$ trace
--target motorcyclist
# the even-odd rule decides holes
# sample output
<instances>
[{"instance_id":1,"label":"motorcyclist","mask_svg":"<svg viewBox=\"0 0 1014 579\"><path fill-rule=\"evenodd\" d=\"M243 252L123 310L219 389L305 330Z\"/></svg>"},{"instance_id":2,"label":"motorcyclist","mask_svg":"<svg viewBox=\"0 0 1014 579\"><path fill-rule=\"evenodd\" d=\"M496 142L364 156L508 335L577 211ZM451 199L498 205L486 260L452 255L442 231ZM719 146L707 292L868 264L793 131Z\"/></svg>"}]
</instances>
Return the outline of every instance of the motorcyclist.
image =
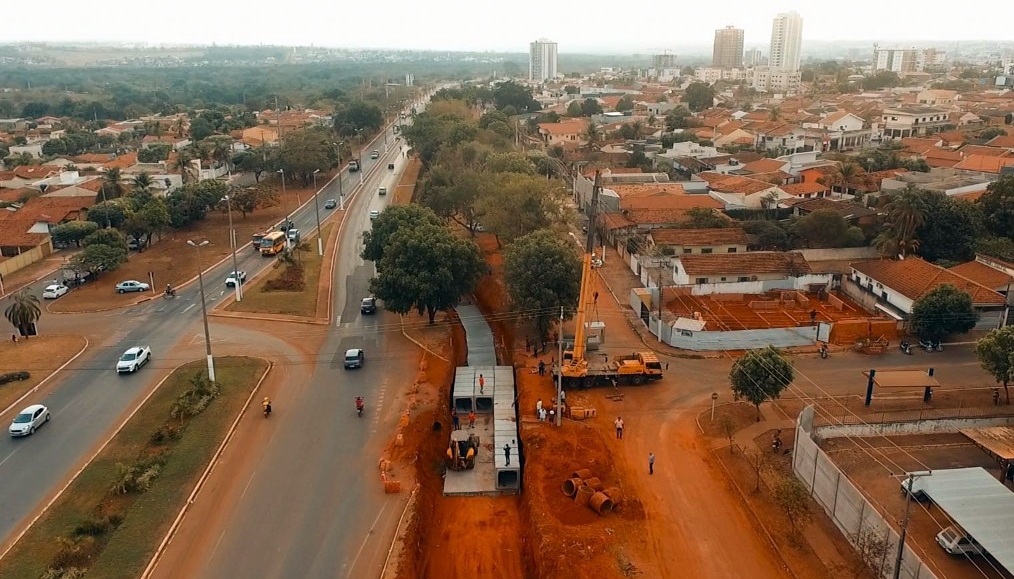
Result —
<instances>
[{"instance_id":1,"label":"motorcyclist","mask_svg":"<svg viewBox=\"0 0 1014 579\"><path fill-rule=\"evenodd\" d=\"M271 402L269 398L268 397L264 397L262 404L265 414L270 414L271 412Z\"/></svg>"},{"instance_id":2,"label":"motorcyclist","mask_svg":"<svg viewBox=\"0 0 1014 579\"><path fill-rule=\"evenodd\" d=\"M176 291L172 288L171 284L167 284L165 290L165 295L170 296L174 296Z\"/></svg>"},{"instance_id":3,"label":"motorcyclist","mask_svg":"<svg viewBox=\"0 0 1014 579\"><path fill-rule=\"evenodd\" d=\"M355 399L355 404L357 412L361 414L364 408L365 402L363 398L364 397L358 396Z\"/></svg>"}]
</instances>

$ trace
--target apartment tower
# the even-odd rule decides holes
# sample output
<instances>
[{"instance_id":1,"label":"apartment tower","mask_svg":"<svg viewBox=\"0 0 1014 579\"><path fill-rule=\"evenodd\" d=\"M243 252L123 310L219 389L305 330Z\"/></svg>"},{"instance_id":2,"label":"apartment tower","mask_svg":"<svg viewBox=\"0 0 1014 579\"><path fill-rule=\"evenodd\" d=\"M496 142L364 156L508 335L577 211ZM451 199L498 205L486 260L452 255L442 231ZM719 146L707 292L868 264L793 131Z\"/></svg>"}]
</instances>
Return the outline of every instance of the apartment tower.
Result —
<instances>
[{"instance_id":1,"label":"apartment tower","mask_svg":"<svg viewBox=\"0 0 1014 579\"><path fill-rule=\"evenodd\" d=\"M799 70L801 54L802 30L803 21L800 15L794 11L777 15L773 22L772 32L769 55L769 65L773 71L788 72L794 72Z\"/></svg>"},{"instance_id":2,"label":"apartment tower","mask_svg":"<svg viewBox=\"0 0 1014 579\"><path fill-rule=\"evenodd\" d=\"M742 68L743 64L744 46L744 30L736 28L733 26L728 26L724 29L715 30L713 53L713 59L712 66L723 69Z\"/></svg>"},{"instance_id":3,"label":"apartment tower","mask_svg":"<svg viewBox=\"0 0 1014 579\"><path fill-rule=\"evenodd\" d=\"M558 50L557 43L544 38L530 43L529 81L536 83L542 83L554 79L557 75L557 58Z\"/></svg>"}]
</instances>

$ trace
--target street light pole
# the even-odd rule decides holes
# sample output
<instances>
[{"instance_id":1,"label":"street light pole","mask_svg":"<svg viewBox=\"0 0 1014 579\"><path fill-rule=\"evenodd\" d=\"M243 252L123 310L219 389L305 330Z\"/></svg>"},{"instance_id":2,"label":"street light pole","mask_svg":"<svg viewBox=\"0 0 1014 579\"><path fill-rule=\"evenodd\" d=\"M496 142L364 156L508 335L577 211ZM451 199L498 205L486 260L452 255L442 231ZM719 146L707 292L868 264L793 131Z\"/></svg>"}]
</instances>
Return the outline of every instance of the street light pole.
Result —
<instances>
[{"instance_id":1,"label":"street light pole","mask_svg":"<svg viewBox=\"0 0 1014 579\"><path fill-rule=\"evenodd\" d=\"M343 141L338 143L334 143L338 150L338 155L337 153L339 171L338 175L339 199L339 210L344 210L343 176L342 172L344 168L342 164L341 155L341 148L345 142Z\"/></svg>"},{"instance_id":2,"label":"street light pole","mask_svg":"<svg viewBox=\"0 0 1014 579\"><path fill-rule=\"evenodd\" d=\"M242 301L242 291L241 287L244 280L240 276L238 268L237 251L237 243L231 210L231 195L226 195L228 214L230 243L233 263L234 268L233 273L233 277L235 281L235 286L236 302Z\"/></svg>"},{"instance_id":3,"label":"street light pole","mask_svg":"<svg viewBox=\"0 0 1014 579\"><path fill-rule=\"evenodd\" d=\"M210 332L206 307L205 292L203 281L201 247L208 245L207 239L197 244L191 240L187 240L188 245L196 248L198 253L198 273L204 331L206 347L206 351L209 381L216 382L214 363L211 347Z\"/></svg>"},{"instance_id":4,"label":"street light pole","mask_svg":"<svg viewBox=\"0 0 1014 579\"><path fill-rule=\"evenodd\" d=\"M317 184L317 174L321 170L317 169L313 173L314 191L313 196L316 219L317 231L317 243L319 256L323 256L323 249L322 234L319 210Z\"/></svg>"},{"instance_id":5,"label":"street light pole","mask_svg":"<svg viewBox=\"0 0 1014 579\"><path fill-rule=\"evenodd\" d=\"M283 194L283 199L286 194L286 187L285 174L284 170L280 169L275 171L281 175ZM286 220L285 227L287 231L288 225L291 220L291 214L286 214Z\"/></svg>"},{"instance_id":6,"label":"street light pole","mask_svg":"<svg viewBox=\"0 0 1014 579\"><path fill-rule=\"evenodd\" d=\"M362 164L363 142L362 133L362 129L357 129L357 134L359 142L359 167L360 181L360 185L364 185L364 170Z\"/></svg>"}]
</instances>

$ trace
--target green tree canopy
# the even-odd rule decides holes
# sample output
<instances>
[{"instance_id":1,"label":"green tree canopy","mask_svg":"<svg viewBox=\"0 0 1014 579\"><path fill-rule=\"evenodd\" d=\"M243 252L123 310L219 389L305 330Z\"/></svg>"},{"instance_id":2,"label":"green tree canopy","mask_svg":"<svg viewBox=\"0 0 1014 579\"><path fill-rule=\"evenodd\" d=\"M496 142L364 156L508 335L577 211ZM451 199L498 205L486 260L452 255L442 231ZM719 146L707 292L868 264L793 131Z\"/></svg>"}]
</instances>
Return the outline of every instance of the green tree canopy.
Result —
<instances>
[{"instance_id":1,"label":"green tree canopy","mask_svg":"<svg viewBox=\"0 0 1014 579\"><path fill-rule=\"evenodd\" d=\"M127 215L126 209L122 203L117 201L108 201L95 204L89 208L87 214L87 219L92 222L96 223L99 227L120 227L126 219Z\"/></svg>"},{"instance_id":2,"label":"green tree canopy","mask_svg":"<svg viewBox=\"0 0 1014 579\"><path fill-rule=\"evenodd\" d=\"M696 82L689 85L686 89L684 99L690 111L697 112L710 108L714 105L715 92L711 86L701 82Z\"/></svg>"},{"instance_id":3,"label":"green tree canopy","mask_svg":"<svg viewBox=\"0 0 1014 579\"><path fill-rule=\"evenodd\" d=\"M382 211L378 217L373 221L371 230L364 233L364 248L360 256L365 260L372 261L378 264L378 269L391 242L393 235L403 229L411 229L428 225L439 226L443 225L439 217L431 210L420 205L410 204L408 205L393 205Z\"/></svg>"},{"instance_id":4,"label":"green tree canopy","mask_svg":"<svg viewBox=\"0 0 1014 579\"><path fill-rule=\"evenodd\" d=\"M987 225L996 236L1014 238L1014 176L1007 175L988 185L987 190L978 201L980 207L986 218Z\"/></svg>"},{"instance_id":5,"label":"green tree canopy","mask_svg":"<svg viewBox=\"0 0 1014 579\"><path fill-rule=\"evenodd\" d=\"M781 393L794 381L794 369L790 361L782 355L778 349L768 345L767 348L751 350L735 361L730 372L731 387L735 400L746 400L755 406L757 413L757 421L761 420L759 406L766 401L780 398Z\"/></svg>"},{"instance_id":6,"label":"green tree canopy","mask_svg":"<svg viewBox=\"0 0 1014 579\"><path fill-rule=\"evenodd\" d=\"M524 113L535 112L541 110L541 106L534 98L531 89L512 81L498 83L492 91L492 100L497 109L502 110L512 106L516 113Z\"/></svg>"},{"instance_id":7,"label":"green tree canopy","mask_svg":"<svg viewBox=\"0 0 1014 579\"><path fill-rule=\"evenodd\" d=\"M700 229L725 228L731 226L731 222L721 214L711 208L701 207L695 207L686 211L685 215L686 219L680 223L680 228L689 229Z\"/></svg>"},{"instance_id":8,"label":"green tree canopy","mask_svg":"<svg viewBox=\"0 0 1014 579\"><path fill-rule=\"evenodd\" d=\"M864 237L862 231L858 228L851 228L836 210L822 209L813 212L797 220L793 225L796 234L804 240L809 248L830 248L851 247L864 244Z\"/></svg>"},{"instance_id":9,"label":"green tree canopy","mask_svg":"<svg viewBox=\"0 0 1014 579\"><path fill-rule=\"evenodd\" d=\"M566 114L570 117L579 117L583 116L583 110L581 102L577 100L573 100L568 105Z\"/></svg>"},{"instance_id":10,"label":"green tree canopy","mask_svg":"<svg viewBox=\"0 0 1014 579\"><path fill-rule=\"evenodd\" d=\"M910 320L910 330L923 340L938 341L951 334L964 333L974 328L979 317L973 306L970 295L949 284L943 284L925 294L913 304Z\"/></svg>"},{"instance_id":11,"label":"green tree canopy","mask_svg":"<svg viewBox=\"0 0 1014 579\"><path fill-rule=\"evenodd\" d=\"M520 318L534 320L540 336L547 336L551 321L558 317L561 306L565 306L568 317L573 314L580 293L582 264L572 242L558 236L549 230L540 230L517 239L505 248L504 255L504 281L514 312Z\"/></svg>"},{"instance_id":12,"label":"green tree canopy","mask_svg":"<svg viewBox=\"0 0 1014 579\"><path fill-rule=\"evenodd\" d=\"M337 109L332 118L336 133L343 137L351 137L356 135L358 131L370 132L378 130L383 126L384 118L383 112L378 106L357 100Z\"/></svg>"},{"instance_id":13,"label":"green tree canopy","mask_svg":"<svg viewBox=\"0 0 1014 579\"><path fill-rule=\"evenodd\" d=\"M665 129L670 132L680 129L688 128L688 124L687 119L692 116L692 113L685 107L681 105L676 107L668 112L665 117Z\"/></svg>"},{"instance_id":14,"label":"green tree canopy","mask_svg":"<svg viewBox=\"0 0 1014 579\"><path fill-rule=\"evenodd\" d=\"M476 211L482 215L483 224L486 230L495 233L499 242L509 242L562 220L565 193L558 184L539 176L514 173L498 173L488 175L483 182L479 198L476 202Z\"/></svg>"},{"instance_id":15,"label":"green tree canopy","mask_svg":"<svg viewBox=\"0 0 1014 579\"><path fill-rule=\"evenodd\" d=\"M38 297L32 293L30 287L26 287L8 296L9 305L5 309L4 314L11 324L25 337L33 335L33 326L41 316L41 309Z\"/></svg>"},{"instance_id":16,"label":"green tree canopy","mask_svg":"<svg viewBox=\"0 0 1014 579\"><path fill-rule=\"evenodd\" d=\"M62 244L74 244L79 247L81 246L81 241L89 235L98 230L98 224L90 221L73 221L58 225L52 228L50 233L54 242Z\"/></svg>"},{"instance_id":17,"label":"green tree canopy","mask_svg":"<svg viewBox=\"0 0 1014 579\"><path fill-rule=\"evenodd\" d=\"M443 225L421 225L416 227L399 229L388 239L388 245L378 266L378 275L370 281L371 292L383 301L388 310L404 315L413 309L428 314L429 324L434 322L436 313L454 306L462 296L473 291L480 277L487 269L474 242L453 236Z\"/></svg>"},{"instance_id":18,"label":"green tree canopy","mask_svg":"<svg viewBox=\"0 0 1014 579\"><path fill-rule=\"evenodd\" d=\"M787 251L791 246L788 236L784 228L776 222L765 220L752 220L741 223L743 228L748 234L756 236L756 246L758 250L779 251Z\"/></svg>"},{"instance_id":19,"label":"green tree canopy","mask_svg":"<svg viewBox=\"0 0 1014 579\"><path fill-rule=\"evenodd\" d=\"M312 181L314 171L319 170L323 172L338 166L338 148L334 143L332 135L320 126L294 131L285 135L277 151L278 167L288 174L296 177L301 180L304 187L309 186Z\"/></svg>"},{"instance_id":20,"label":"green tree canopy","mask_svg":"<svg viewBox=\"0 0 1014 579\"><path fill-rule=\"evenodd\" d=\"M623 96L618 102L614 110L621 112L625 112L632 111L635 105L634 100L632 96L628 94Z\"/></svg>"},{"instance_id":21,"label":"green tree canopy","mask_svg":"<svg viewBox=\"0 0 1014 579\"><path fill-rule=\"evenodd\" d=\"M962 200L953 198L939 192L926 192L924 200L926 205L925 218L914 234L919 240L918 254L928 261L946 260L958 262L974 259L976 240L985 233L984 217L978 205Z\"/></svg>"},{"instance_id":22,"label":"green tree canopy","mask_svg":"<svg viewBox=\"0 0 1014 579\"><path fill-rule=\"evenodd\" d=\"M601 106L597 100L593 98L587 98L581 105L581 116L589 117L593 115L602 114L603 110Z\"/></svg>"},{"instance_id":23,"label":"green tree canopy","mask_svg":"<svg viewBox=\"0 0 1014 579\"><path fill-rule=\"evenodd\" d=\"M122 233L116 229L110 228L108 229L99 229L86 237L82 241L82 246L86 248L93 245L106 245L112 247L122 249L125 254L128 249L127 241Z\"/></svg>"},{"instance_id":24,"label":"green tree canopy","mask_svg":"<svg viewBox=\"0 0 1014 579\"><path fill-rule=\"evenodd\" d=\"M101 272L114 270L127 261L127 254L125 249L102 244L94 244L84 248L81 252L72 257L69 263L70 269L80 273L87 272L93 274L97 274Z\"/></svg>"},{"instance_id":25,"label":"green tree canopy","mask_svg":"<svg viewBox=\"0 0 1014 579\"><path fill-rule=\"evenodd\" d=\"M991 330L987 335L976 342L975 347L975 352L983 369L990 373L997 381L1003 385L1005 391L1006 403L1010 404L1009 384L1014 381L1014 326L1009 325L998 329Z\"/></svg>"}]
</instances>

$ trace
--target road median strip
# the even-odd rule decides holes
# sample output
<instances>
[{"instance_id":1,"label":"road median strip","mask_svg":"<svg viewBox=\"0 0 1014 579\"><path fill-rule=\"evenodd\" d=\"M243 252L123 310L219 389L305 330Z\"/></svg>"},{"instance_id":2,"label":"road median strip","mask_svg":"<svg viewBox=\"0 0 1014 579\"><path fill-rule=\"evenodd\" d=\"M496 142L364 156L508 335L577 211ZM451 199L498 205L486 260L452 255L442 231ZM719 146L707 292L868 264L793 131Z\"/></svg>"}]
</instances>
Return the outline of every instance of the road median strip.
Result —
<instances>
[{"instance_id":1,"label":"road median strip","mask_svg":"<svg viewBox=\"0 0 1014 579\"><path fill-rule=\"evenodd\" d=\"M145 569L187 497L201 480L248 401L253 390L270 366L265 360L242 357L217 358L218 388L209 385L202 371L204 359L180 366L155 387L124 421L116 431L62 489L0 559L0 577L35 577L70 578L85 570L89 578L135 578Z\"/></svg>"}]
</instances>

